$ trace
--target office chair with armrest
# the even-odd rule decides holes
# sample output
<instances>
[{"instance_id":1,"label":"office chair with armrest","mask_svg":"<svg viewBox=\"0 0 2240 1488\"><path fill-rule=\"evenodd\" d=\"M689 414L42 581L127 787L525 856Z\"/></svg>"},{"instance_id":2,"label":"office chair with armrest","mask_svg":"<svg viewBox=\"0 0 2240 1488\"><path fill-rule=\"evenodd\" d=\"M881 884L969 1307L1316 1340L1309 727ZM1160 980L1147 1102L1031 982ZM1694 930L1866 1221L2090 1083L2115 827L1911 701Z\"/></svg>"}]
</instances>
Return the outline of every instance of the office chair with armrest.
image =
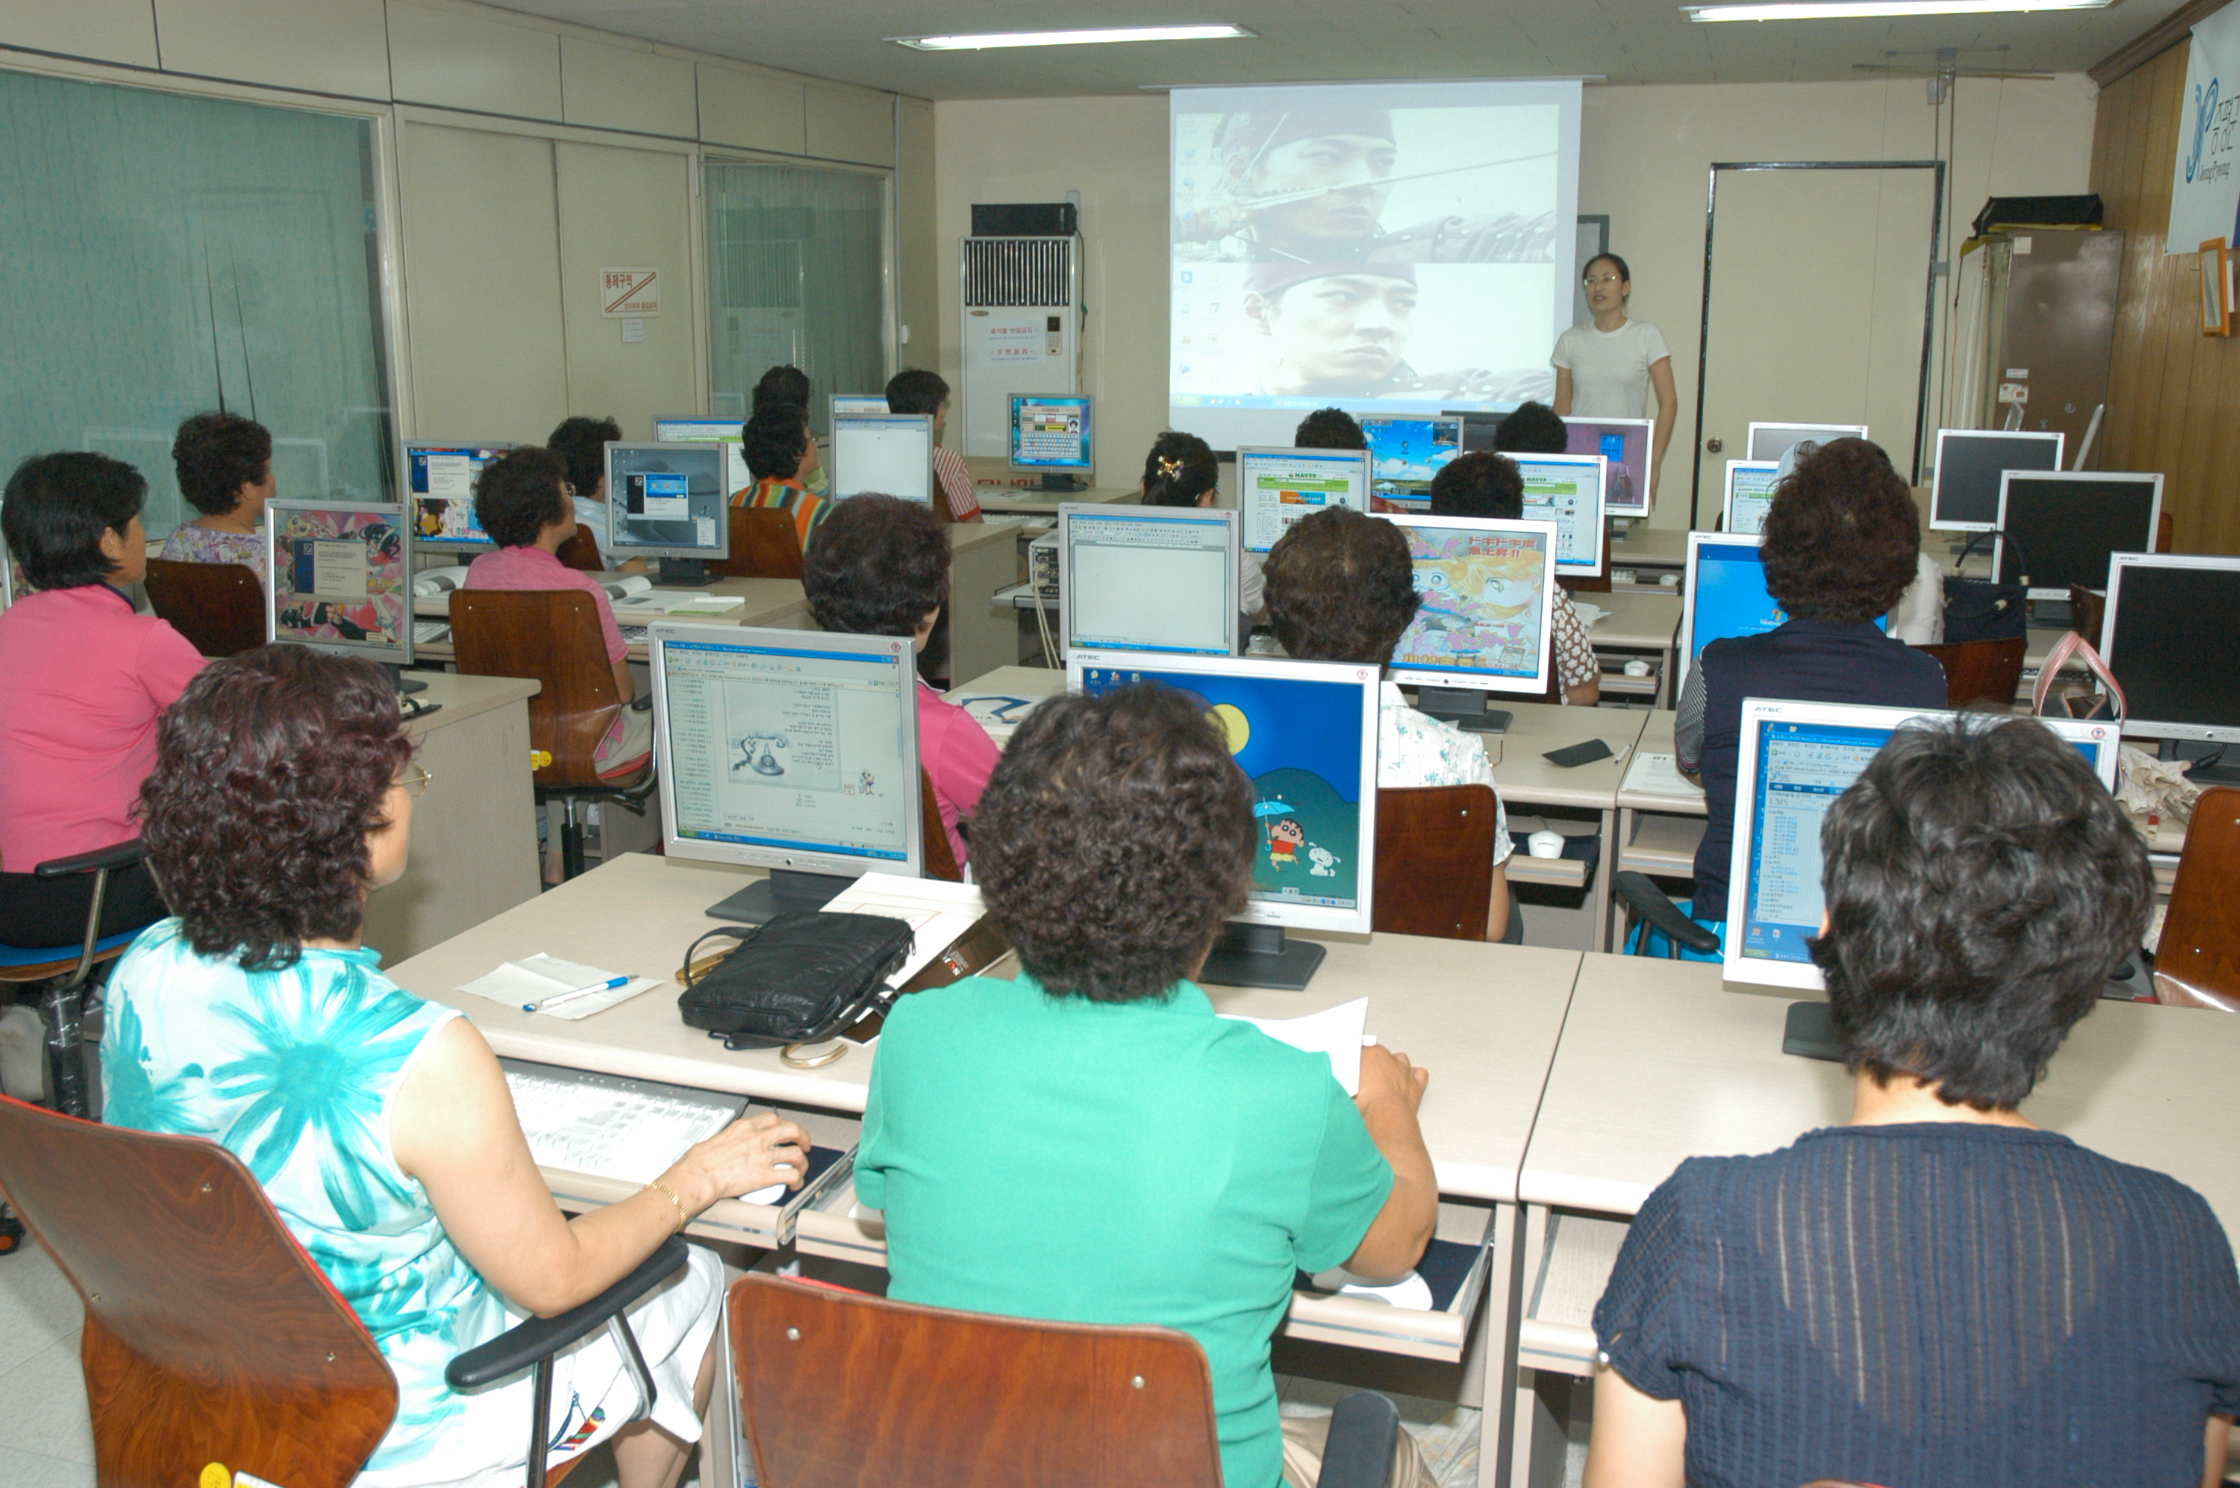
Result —
<instances>
[{"instance_id":1,"label":"office chair with armrest","mask_svg":"<svg viewBox=\"0 0 2240 1488\"><path fill-rule=\"evenodd\" d=\"M552 758L533 775L537 802L559 802L564 814L561 839L564 877L573 878L584 870L583 843L575 811L582 800L608 800L642 813L655 784L651 755L611 763L602 774L595 752L624 705L616 687L592 595L579 590L529 591L460 589L449 598L455 668L462 674L530 678L540 682L540 692L528 702L532 747ZM651 693L629 706L651 708Z\"/></svg>"},{"instance_id":2,"label":"office chair with armrest","mask_svg":"<svg viewBox=\"0 0 2240 1488\"><path fill-rule=\"evenodd\" d=\"M207 1462L289 1488L346 1488L389 1429L399 1403L394 1377L366 1328L285 1226L253 1174L231 1151L210 1140L98 1125L0 1097L0 1185L80 1295L87 1312L81 1346L99 1482L106 1488L149 1488L195 1481ZM456 1389L491 1382L533 1367L548 1385L551 1355L604 1326L629 1331L620 1311L687 1264L684 1243L673 1237L618 1285L560 1318L531 1320L454 1360L446 1376ZM550 1487L576 1464L545 1472L546 1401L533 1413L525 1488ZM644 1414L654 1389L631 1342L621 1351L636 1367Z\"/></svg>"},{"instance_id":3,"label":"office chair with armrest","mask_svg":"<svg viewBox=\"0 0 2240 1488\"><path fill-rule=\"evenodd\" d=\"M151 609L207 657L227 657L263 645L266 640L265 593L255 571L243 564L215 564L149 559L144 583Z\"/></svg>"},{"instance_id":4,"label":"office chair with armrest","mask_svg":"<svg viewBox=\"0 0 2240 1488\"><path fill-rule=\"evenodd\" d=\"M2157 1000L2170 1005L2240 1011L2240 915L2233 912L2240 900L2240 788L2218 787L2204 791L2196 803L2188 828L2161 935L2153 979Z\"/></svg>"},{"instance_id":5,"label":"office chair with armrest","mask_svg":"<svg viewBox=\"0 0 2240 1488\"><path fill-rule=\"evenodd\" d=\"M1492 884L1497 805L1493 789L1481 784L1453 786L1379 789L1377 796L1374 875L1382 886L1408 885L1405 893L1386 891L1375 895L1372 927L1375 932L1485 941Z\"/></svg>"},{"instance_id":6,"label":"office chair with armrest","mask_svg":"<svg viewBox=\"0 0 2240 1488\"><path fill-rule=\"evenodd\" d=\"M1628 912L1628 926L1619 944L1630 947L1628 954L1649 954L1648 936L1642 935L1637 945L1631 929L1637 920L1665 934L1667 959L1679 959L1682 948L1707 956L1720 950L1720 937L1690 917L1646 875L1635 871L1619 871L1612 876L1611 889Z\"/></svg>"},{"instance_id":7,"label":"office chair with armrest","mask_svg":"<svg viewBox=\"0 0 2240 1488\"><path fill-rule=\"evenodd\" d=\"M604 572L603 558L598 543L588 527L580 524L569 539L561 544L555 555L564 566L581 571Z\"/></svg>"},{"instance_id":8,"label":"office chair with armrest","mask_svg":"<svg viewBox=\"0 0 2240 1488\"><path fill-rule=\"evenodd\" d=\"M92 874L95 879L84 924L56 927L55 942L39 947L0 946L0 982L43 985L42 1000L46 1008L47 1088L55 1108L73 1116L90 1116L91 1106L81 1051L85 989L96 967L120 956L143 927L136 926L105 937L100 935L110 876L143 861L144 847L138 838L106 848L41 863L32 870L36 878L50 880ZM69 933L79 936L75 945L62 940Z\"/></svg>"},{"instance_id":9,"label":"office chair with armrest","mask_svg":"<svg viewBox=\"0 0 2240 1488\"><path fill-rule=\"evenodd\" d=\"M709 561L709 571L728 577L801 578L803 571L803 548L793 513L781 508L737 506L728 510L729 559Z\"/></svg>"},{"instance_id":10,"label":"office chair with armrest","mask_svg":"<svg viewBox=\"0 0 2240 1488\"><path fill-rule=\"evenodd\" d=\"M909 1483L914 1488L1011 1488L1025 1484L1096 1488L1219 1488L1221 1472L1208 1366L1202 1348L1184 1332L1155 1326L1104 1326L985 1315L903 1302L753 1271L729 1290L728 1327L743 1426L761 1488L837 1488L866 1483ZM1384 1488L1401 1428L1391 1401L1364 1391L1339 1401L1319 1482L1322 1488Z\"/></svg>"},{"instance_id":11,"label":"office chair with armrest","mask_svg":"<svg viewBox=\"0 0 2240 1488\"><path fill-rule=\"evenodd\" d=\"M1915 648L1936 658L1943 667L1947 681L1947 706L1956 710L1981 699L2003 707L2013 702L2025 662L2027 639L2026 635L1998 639L1919 646Z\"/></svg>"},{"instance_id":12,"label":"office chair with armrest","mask_svg":"<svg viewBox=\"0 0 2240 1488\"><path fill-rule=\"evenodd\" d=\"M2072 584L2069 590L2072 619L2071 629L2081 635L2097 648L2102 635L2106 593L2090 589L2082 585Z\"/></svg>"}]
</instances>

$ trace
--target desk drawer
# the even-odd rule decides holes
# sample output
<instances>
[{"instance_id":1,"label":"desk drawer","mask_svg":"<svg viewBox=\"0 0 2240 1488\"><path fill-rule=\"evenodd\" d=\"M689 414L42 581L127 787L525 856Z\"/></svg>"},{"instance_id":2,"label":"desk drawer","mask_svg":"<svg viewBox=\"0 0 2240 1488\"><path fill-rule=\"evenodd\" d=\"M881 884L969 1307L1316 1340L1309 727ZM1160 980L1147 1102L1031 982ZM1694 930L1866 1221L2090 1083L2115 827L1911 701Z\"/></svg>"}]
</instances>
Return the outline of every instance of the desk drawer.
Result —
<instances>
[{"instance_id":1,"label":"desk drawer","mask_svg":"<svg viewBox=\"0 0 2240 1488\"><path fill-rule=\"evenodd\" d=\"M1541 1225L1540 1234L1528 1237L1528 1254L1537 1252L1527 1278L1519 1321L1519 1365L1582 1377L1591 1376L1598 1350L1592 1327L1592 1311L1605 1289L1630 1223L1625 1219L1567 1211L1534 1208L1531 1222Z\"/></svg>"},{"instance_id":2,"label":"desk drawer","mask_svg":"<svg viewBox=\"0 0 2240 1488\"><path fill-rule=\"evenodd\" d=\"M771 1110L809 1130L815 1148L836 1155L799 1190L783 1195L777 1204L751 1204L735 1199L720 1200L692 1220L685 1232L697 1238L734 1242L756 1248L777 1249L792 1240L799 1214L837 1182L848 1186L861 1127L860 1120L833 1113L755 1103L749 1109L749 1115ZM581 1212L625 1199L642 1190L646 1184L541 1166L539 1170L556 1202L565 1210Z\"/></svg>"}]
</instances>

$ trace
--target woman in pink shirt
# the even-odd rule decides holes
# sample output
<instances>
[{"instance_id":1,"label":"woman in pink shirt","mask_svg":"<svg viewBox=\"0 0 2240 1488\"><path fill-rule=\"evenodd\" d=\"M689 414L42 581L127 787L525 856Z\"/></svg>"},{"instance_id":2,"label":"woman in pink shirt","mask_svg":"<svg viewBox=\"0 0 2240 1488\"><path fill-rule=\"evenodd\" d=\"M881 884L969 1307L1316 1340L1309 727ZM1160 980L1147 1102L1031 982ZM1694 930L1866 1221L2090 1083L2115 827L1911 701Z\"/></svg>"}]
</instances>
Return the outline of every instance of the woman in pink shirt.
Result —
<instances>
[{"instance_id":1,"label":"woman in pink shirt","mask_svg":"<svg viewBox=\"0 0 2240 1488\"><path fill-rule=\"evenodd\" d=\"M146 537L140 518L147 483L132 466L97 453L67 452L27 458L9 479L0 508L0 532L31 591L0 614L0 837L0 944L33 948L75 942L81 934L93 884L90 877L41 882L31 873L38 865L132 840L139 832L133 809L141 783L154 765L157 723L205 659L164 620L138 614L121 588L141 581L146 569ZM145 868L136 868L110 879L101 929L104 936L134 929L167 913Z\"/></svg>"},{"instance_id":2,"label":"woman in pink shirt","mask_svg":"<svg viewBox=\"0 0 2240 1488\"><path fill-rule=\"evenodd\" d=\"M835 632L913 637L922 652L950 590L950 544L931 508L884 495L862 494L837 503L816 530L805 555L803 581L810 613L823 628ZM920 756L957 862L965 863L968 849L958 824L973 815L1000 752L967 711L945 700L920 678L917 694Z\"/></svg>"}]
</instances>

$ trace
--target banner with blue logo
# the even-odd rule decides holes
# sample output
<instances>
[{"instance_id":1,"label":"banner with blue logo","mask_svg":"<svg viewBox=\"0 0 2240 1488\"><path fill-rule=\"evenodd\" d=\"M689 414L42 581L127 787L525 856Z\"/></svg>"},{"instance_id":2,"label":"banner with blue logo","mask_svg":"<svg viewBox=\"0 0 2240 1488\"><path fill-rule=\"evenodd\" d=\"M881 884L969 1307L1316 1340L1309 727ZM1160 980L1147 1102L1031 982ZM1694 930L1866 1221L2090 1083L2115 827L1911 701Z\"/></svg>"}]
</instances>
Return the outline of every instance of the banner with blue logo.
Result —
<instances>
[{"instance_id":1,"label":"banner with blue logo","mask_svg":"<svg viewBox=\"0 0 2240 1488\"><path fill-rule=\"evenodd\" d=\"M2192 27L2185 92L2178 134L2172 198L2165 248L2167 254L2196 254L2201 243L2215 237L2240 246L2240 110L2240 5L2229 5Z\"/></svg>"}]
</instances>

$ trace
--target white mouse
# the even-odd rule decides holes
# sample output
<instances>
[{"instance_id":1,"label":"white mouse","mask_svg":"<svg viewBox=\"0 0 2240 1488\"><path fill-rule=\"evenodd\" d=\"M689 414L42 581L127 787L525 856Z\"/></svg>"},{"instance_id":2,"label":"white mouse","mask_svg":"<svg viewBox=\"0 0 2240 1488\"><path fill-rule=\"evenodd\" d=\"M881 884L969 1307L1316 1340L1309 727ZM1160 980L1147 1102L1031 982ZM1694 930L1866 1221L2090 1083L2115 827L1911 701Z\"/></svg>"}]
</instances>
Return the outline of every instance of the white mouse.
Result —
<instances>
[{"instance_id":1,"label":"white mouse","mask_svg":"<svg viewBox=\"0 0 2240 1488\"><path fill-rule=\"evenodd\" d=\"M1564 836L1552 830L1544 828L1532 833L1527 839L1529 855L1536 858L1560 858L1565 844Z\"/></svg>"},{"instance_id":2,"label":"white mouse","mask_svg":"<svg viewBox=\"0 0 2240 1488\"><path fill-rule=\"evenodd\" d=\"M1637 659L1625 663L1623 670L1625 675L1636 678L1645 677L1650 674L1650 664L1646 661Z\"/></svg>"}]
</instances>

